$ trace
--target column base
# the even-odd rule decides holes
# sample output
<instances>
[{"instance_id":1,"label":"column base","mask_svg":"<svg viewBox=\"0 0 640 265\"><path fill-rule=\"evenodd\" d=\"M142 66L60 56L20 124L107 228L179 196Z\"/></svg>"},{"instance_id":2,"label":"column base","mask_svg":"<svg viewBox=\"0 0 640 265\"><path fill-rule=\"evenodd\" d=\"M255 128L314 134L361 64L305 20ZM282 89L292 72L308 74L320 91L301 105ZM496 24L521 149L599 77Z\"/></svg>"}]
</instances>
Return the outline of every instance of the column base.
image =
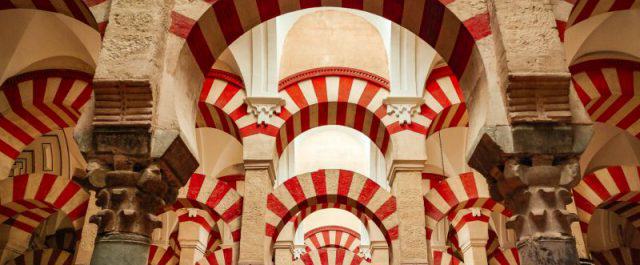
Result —
<instances>
[{"instance_id":1,"label":"column base","mask_svg":"<svg viewBox=\"0 0 640 265\"><path fill-rule=\"evenodd\" d=\"M579 257L576 248L575 238L571 237L555 238L549 237L539 237L535 238L531 238L519 241L517 245L520 258L520 265L579 265Z\"/></svg>"},{"instance_id":2,"label":"column base","mask_svg":"<svg viewBox=\"0 0 640 265\"><path fill-rule=\"evenodd\" d=\"M96 239L95 246L91 261L91 265L109 265L113 264L128 265L146 265L148 258L150 241L149 237L137 234L129 233L106 233L108 234L101 235Z\"/></svg>"}]
</instances>

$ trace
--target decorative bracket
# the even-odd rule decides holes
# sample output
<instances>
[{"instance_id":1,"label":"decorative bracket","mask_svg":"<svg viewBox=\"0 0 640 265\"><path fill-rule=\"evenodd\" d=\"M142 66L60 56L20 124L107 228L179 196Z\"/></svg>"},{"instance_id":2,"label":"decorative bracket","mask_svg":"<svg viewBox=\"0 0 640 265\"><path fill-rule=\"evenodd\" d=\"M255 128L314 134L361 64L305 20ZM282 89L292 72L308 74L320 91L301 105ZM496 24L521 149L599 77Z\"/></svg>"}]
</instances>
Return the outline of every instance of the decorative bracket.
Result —
<instances>
[{"instance_id":1,"label":"decorative bracket","mask_svg":"<svg viewBox=\"0 0 640 265\"><path fill-rule=\"evenodd\" d=\"M247 104L247 112L253 114L257 118L257 122L258 126L262 126L266 127L272 117L277 114L281 113L281 107L285 105L285 101L283 99L275 97L250 97L245 99L245 103Z\"/></svg>"},{"instance_id":2,"label":"decorative bracket","mask_svg":"<svg viewBox=\"0 0 640 265\"><path fill-rule=\"evenodd\" d=\"M422 104L424 104L424 99L416 97L388 97L382 102L388 106L387 115L394 117L399 122L401 126L404 126L412 123L412 116L418 112Z\"/></svg>"}]
</instances>

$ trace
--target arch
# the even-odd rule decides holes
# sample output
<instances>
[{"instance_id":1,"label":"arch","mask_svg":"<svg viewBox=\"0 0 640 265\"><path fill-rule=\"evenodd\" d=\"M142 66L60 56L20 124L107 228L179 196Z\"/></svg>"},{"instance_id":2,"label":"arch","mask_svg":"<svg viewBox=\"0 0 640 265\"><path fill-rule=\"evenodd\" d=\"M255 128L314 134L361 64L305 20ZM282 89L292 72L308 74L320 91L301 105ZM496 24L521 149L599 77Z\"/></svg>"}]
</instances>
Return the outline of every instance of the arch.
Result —
<instances>
[{"instance_id":1,"label":"arch","mask_svg":"<svg viewBox=\"0 0 640 265\"><path fill-rule=\"evenodd\" d=\"M504 206L491 198L488 185L485 178L473 172L468 172L455 177L448 178L436 184L434 188L425 195L425 206L427 237L430 238L432 231L438 222L452 211L467 208L480 208L502 213L507 216L511 216L511 212L507 210Z\"/></svg>"},{"instance_id":2,"label":"arch","mask_svg":"<svg viewBox=\"0 0 640 265\"><path fill-rule=\"evenodd\" d=\"M431 264L436 265L464 265L464 263L455 257L448 253L440 251L433 251L433 260Z\"/></svg>"},{"instance_id":3,"label":"arch","mask_svg":"<svg viewBox=\"0 0 640 265\"><path fill-rule=\"evenodd\" d=\"M297 229L300 223L308 216L317 211L325 209L339 209L344 210L351 213L357 217L363 224L367 224L367 216L361 211L356 207L350 205L346 205L342 203L331 203L325 202L327 203L321 203L312 205L307 207L294 216L292 217L291 221L294 222L294 229Z\"/></svg>"},{"instance_id":4,"label":"arch","mask_svg":"<svg viewBox=\"0 0 640 265\"><path fill-rule=\"evenodd\" d=\"M496 232L490 229L489 232L489 239L487 242L487 251L488 265L516 265L520 264L519 257L518 249L514 247L514 248L505 249L501 248Z\"/></svg>"},{"instance_id":5,"label":"arch","mask_svg":"<svg viewBox=\"0 0 640 265\"><path fill-rule=\"evenodd\" d=\"M425 84L424 98L425 104L421 106L419 115L425 118L427 126L425 133L427 137L446 128L457 127L468 127L468 115L464 97L457 78L448 66L442 66L432 70Z\"/></svg>"},{"instance_id":6,"label":"arch","mask_svg":"<svg viewBox=\"0 0 640 265\"><path fill-rule=\"evenodd\" d=\"M377 183L366 177L350 171L333 169L327 169L301 175L291 178L278 187L267 196L266 235L275 241L285 224L299 212L315 204L328 202L345 204L357 208L378 225L390 246L398 237L398 222L396 214L396 198L380 187Z\"/></svg>"},{"instance_id":7,"label":"arch","mask_svg":"<svg viewBox=\"0 0 640 265\"><path fill-rule=\"evenodd\" d=\"M233 74L219 70L211 69L205 77L201 93L197 104L199 110L196 121L196 127L200 128L205 127L214 128L225 132L242 142L242 138L256 133L256 119L247 112L247 106L245 102L246 96L244 85L241 78Z\"/></svg>"},{"instance_id":8,"label":"arch","mask_svg":"<svg viewBox=\"0 0 640 265\"><path fill-rule=\"evenodd\" d=\"M170 249L168 250L162 247L155 245L151 245L149 249L149 255L147 263L149 265L175 265L179 264L180 259L178 255Z\"/></svg>"},{"instance_id":9,"label":"arch","mask_svg":"<svg viewBox=\"0 0 640 265\"><path fill-rule=\"evenodd\" d=\"M306 253L302 254L299 259L296 260L292 263L295 265L334 265L349 264L353 265L366 264L371 264L363 258L348 250L340 248L335 249L316 249Z\"/></svg>"},{"instance_id":10,"label":"arch","mask_svg":"<svg viewBox=\"0 0 640 265\"><path fill-rule=\"evenodd\" d=\"M640 99L636 98L640 90L640 63L632 61L603 59L584 62L570 67L573 83L578 96L585 107L591 118L595 122L602 122L625 130L636 137L640 137L640 126L637 124L640 119Z\"/></svg>"},{"instance_id":11,"label":"arch","mask_svg":"<svg viewBox=\"0 0 640 265\"><path fill-rule=\"evenodd\" d=\"M0 224L14 217L13 226L31 234L38 224L44 220L51 214L57 211L64 213L69 219L73 225L74 231L80 231L84 223L84 217L88 206L89 194L82 189L79 185L67 178L48 174L37 173L17 176L0 181ZM19 222L18 217L23 217L31 222Z\"/></svg>"},{"instance_id":12,"label":"arch","mask_svg":"<svg viewBox=\"0 0 640 265\"><path fill-rule=\"evenodd\" d=\"M212 211L228 225L234 241L239 241L241 228L240 224L242 211L242 198L237 192L224 182L212 177L208 177L198 173L192 175L187 184L179 190L178 200L171 206L167 209L193 208L206 209L214 210Z\"/></svg>"},{"instance_id":13,"label":"arch","mask_svg":"<svg viewBox=\"0 0 640 265\"><path fill-rule=\"evenodd\" d=\"M358 255L360 248L360 236L357 232L345 227L339 226L323 226L311 230L305 233L304 238L304 243L306 246L308 253L314 249L331 248L342 248Z\"/></svg>"},{"instance_id":14,"label":"arch","mask_svg":"<svg viewBox=\"0 0 640 265\"><path fill-rule=\"evenodd\" d=\"M220 249L208 255L196 263L196 265L233 265L234 249L230 247L231 248L226 248Z\"/></svg>"},{"instance_id":15,"label":"arch","mask_svg":"<svg viewBox=\"0 0 640 265\"><path fill-rule=\"evenodd\" d=\"M624 247L617 248L598 252L591 252L591 255L596 265L627 265L640 264L640 249Z\"/></svg>"},{"instance_id":16,"label":"arch","mask_svg":"<svg viewBox=\"0 0 640 265\"><path fill-rule=\"evenodd\" d=\"M628 166L613 166L598 170L583 177L582 181L573 189L573 193L582 232L586 242L589 223L594 213L597 208L615 208L617 213L626 218L630 219L635 228L640 228L640 218L630 216L640 207L640 167Z\"/></svg>"},{"instance_id":17,"label":"arch","mask_svg":"<svg viewBox=\"0 0 640 265\"><path fill-rule=\"evenodd\" d=\"M374 75L357 69L337 68L333 70L324 68L304 72L285 78L280 89L279 95L284 99L285 105L279 115L272 119L274 136L276 137L276 147L280 155L288 144L294 140L297 136L310 129L326 125L340 125L349 127L361 132L371 139L379 148L383 154L386 152L391 134L401 130L400 125L393 126L391 118L386 116L386 107L382 102L389 94L388 87L382 86L381 78L369 77ZM391 126L399 128L392 132Z\"/></svg>"},{"instance_id":18,"label":"arch","mask_svg":"<svg viewBox=\"0 0 640 265\"><path fill-rule=\"evenodd\" d=\"M284 122L275 135L276 139L276 146L278 154L282 154L288 145L300 134L314 128L327 125L339 125L348 127L361 132L367 136L379 149L383 154L387 151L391 137L391 133L388 128L384 126L383 120L376 114L358 105L340 102L325 102L309 106L300 110L293 115L289 116L283 112L279 115L285 117Z\"/></svg>"},{"instance_id":19,"label":"arch","mask_svg":"<svg viewBox=\"0 0 640 265\"><path fill-rule=\"evenodd\" d=\"M517 248L504 249L500 247L500 243L496 233L489 224L491 217L491 212L487 209L478 209L481 211L475 211L470 209L450 213L448 219L451 224L451 228L449 236L449 241L453 243L453 247L460 253L462 253L458 242L457 233L466 223L477 221L487 223L488 233L488 239L486 245L486 253L489 265L515 265L519 264L519 256ZM456 234L451 233L455 230Z\"/></svg>"},{"instance_id":20,"label":"arch","mask_svg":"<svg viewBox=\"0 0 640 265\"><path fill-rule=\"evenodd\" d=\"M0 176L6 176L10 169L16 157L18 157L21 151L36 138L51 131L74 126L81 115L80 111L90 99L92 95L91 76L81 72L66 70L46 70L26 73L12 78L2 84L0 96L0 121L0 158Z\"/></svg>"},{"instance_id":21,"label":"arch","mask_svg":"<svg viewBox=\"0 0 640 265\"><path fill-rule=\"evenodd\" d=\"M204 74L208 71L216 58L232 43L248 30L261 23L278 16L295 11L314 7L333 6L360 10L381 16L408 29L426 42L442 56L459 79L470 84L476 80L484 70L477 43L491 34L488 9L484 8L470 10L466 8L470 3L456 5L454 1L425 0L421 1L376 0L372 1L352 0L325 1L287 0L261 1L257 3L227 0L213 2L209 5L196 4L174 9L172 16L171 32L177 36L185 39L186 47Z\"/></svg>"},{"instance_id":22,"label":"arch","mask_svg":"<svg viewBox=\"0 0 640 265\"><path fill-rule=\"evenodd\" d=\"M632 0L576 0L566 22L568 27L569 27L590 18L604 13L624 10L635 9L640 8L640 1Z\"/></svg>"},{"instance_id":23,"label":"arch","mask_svg":"<svg viewBox=\"0 0 640 265\"><path fill-rule=\"evenodd\" d=\"M212 211L208 210L203 210L191 208L182 208L177 211L178 224L188 222L198 225L209 234L206 249L212 251L218 249L222 242L222 238L218 224L220 217ZM179 253L181 249L180 241L176 240L179 232L179 225L178 230L171 234L171 238L175 232L175 245L176 253Z\"/></svg>"},{"instance_id":24,"label":"arch","mask_svg":"<svg viewBox=\"0 0 640 265\"><path fill-rule=\"evenodd\" d=\"M108 11L111 0L94 1L96 0L76 0L72 1L64 0L44 0L46 1L30 0L25 1L17 0L5 0L0 3L0 10L15 9L33 9L58 13L74 18L83 23L103 33L109 16L103 12Z\"/></svg>"},{"instance_id":25,"label":"arch","mask_svg":"<svg viewBox=\"0 0 640 265\"><path fill-rule=\"evenodd\" d=\"M73 255L66 251L55 249L44 249L40 250L35 250L29 251L19 256L13 260L5 264L7 265L43 265L54 264L69 265L73 264Z\"/></svg>"}]
</instances>

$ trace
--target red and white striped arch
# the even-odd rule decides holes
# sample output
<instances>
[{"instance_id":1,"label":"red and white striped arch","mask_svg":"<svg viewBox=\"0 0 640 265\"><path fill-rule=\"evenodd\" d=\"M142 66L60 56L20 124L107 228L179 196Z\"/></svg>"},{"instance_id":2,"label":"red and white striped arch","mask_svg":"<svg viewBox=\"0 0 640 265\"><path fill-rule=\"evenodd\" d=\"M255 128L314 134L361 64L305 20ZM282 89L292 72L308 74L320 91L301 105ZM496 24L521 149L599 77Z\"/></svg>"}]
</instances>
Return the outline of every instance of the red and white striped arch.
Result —
<instances>
[{"instance_id":1,"label":"red and white striped arch","mask_svg":"<svg viewBox=\"0 0 640 265\"><path fill-rule=\"evenodd\" d=\"M331 248L342 248L350 251L358 255L360 248L360 237L359 233L345 227L339 226L323 226L311 230L305 233L304 238L304 243L308 253L314 249Z\"/></svg>"},{"instance_id":2,"label":"red and white striped arch","mask_svg":"<svg viewBox=\"0 0 640 265\"><path fill-rule=\"evenodd\" d=\"M11 261L5 264L8 265L44 265L48 264L65 265L69 265L73 264L73 254L69 252L62 250L47 248L49 249L34 250L24 253Z\"/></svg>"},{"instance_id":3,"label":"red and white striped arch","mask_svg":"<svg viewBox=\"0 0 640 265\"><path fill-rule=\"evenodd\" d=\"M296 260L292 263L295 265L340 265L344 264L359 265L371 264L363 258L348 250L340 248L335 248L333 249L316 249L306 253L302 254L299 259Z\"/></svg>"},{"instance_id":4,"label":"red and white striped arch","mask_svg":"<svg viewBox=\"0 0 640 265\"><path fill-rule=\"evenodd\" d=\"M80 110L90 99L92 95L91 76L81 72L62 70L45 70L26 73L9 79L2 85L0 95L0 177L4 177L22 150L36 138L51 131L74 126L81 114Z\"/></svg>"},{"instance_id":5,"label":"red and white striped arch","mask_svg":"<svg viewBox=\"0 0 640 265\"><path fill-rule=\"evenodd\" d=\"M630 220L636 228L640 228L640 216L638 208L640 208L640 180L639 167L629 166L614 166L598 170L583 177L582 181L573 189L574 199L578 212L579 219L584 238L586 238L590 221L596 209L601 208L611 207L622 216ZM616 206L619 201L625 203L621 208Z\"/></svg>"},{"instance_id":6,"label":"red and white striped arch","mask_svg":"<svg viewBox=\"0 0 640 265\"><path fill-rule=\"evenodd\" d=\"M570 67L572 74L572 78L575 89L581 101L594 122L600 122L615 126L627 131L636 137L640 137L640 100L637 96L640 92L640 63L631 61L619 60L610 60L604 59L584 62Z\"/></svg>"},{"instance_id":7,"label":"red and white striped arch","mask_svg":"<svg viewBox=\"0 0 640 265\"><path fill-rule=\"evenodd\" d=\"M448 218L451 225L456 232L460 231L465 225L471 222L482 222L488 224L490 219L491 211L481 208L474 209L461 209L457 211L453 211L449 213Z\"/></svg>"},{"instance_id":8,"label":"red and white striped arch","mask_svg":"<svg viewBox=\"0 0 640 265\"><path fill-rule=\"evenodd\" d=\"M591 252L591 255L595 264L598 265L631 265L640 264L640 249L634 248L621 247L604 251L595 252Z\"/></svg>"},{"instance_id":9,"label":"red and white striped arch","mask_svg":"<svg viewBox=\"0 0 640 265\"><path fill-rule=\"evenodd\" d=\"M567 26L569 27L587 19L604 13L618 11L633 9L640 9L640 1L630 0L574 0L575 4L567 21Z\"/></svg>"},{"instance_id":10,"label":"red and white striped arch","mask_svg":"<svg viewBox=\"0 0 640 265\"><path fill-rule=\"evenodd\" d=\"M233 189L228 185L222 181L217 180L216 178L199 174L193 174L187 184L179 190L178 200L171 206L167 209L193 208L208 209L213 210L215 216L219 216L229 227L234 241L239 241L240 235L240 225L242 210L242 197Z\"/></svg>"},{"instance_id":11,"label":"red and white striped arch","mask_svg":"<svg viewBox=\"0 0 640 265\"><path fill-rule=\"evenodd\" d=\"M108 17L108 12L111 0L4 0L0 2L0 10L13 9L34 9L62 14L74 18L87 25L103 33L107 23Z\"/></svg>"},{"instance_id":12,"label":"red and white striped arch","mask_svg":"<svg viewBox=\"0 0 640 265\"><path fill-rule=\"evenodd\" d=\"M475 213L467 209L459 211L456 214L452 213L448 216L451 223L451 229L449 232L449 241L453 243L455 250L461 253L457 234L463 226L470 222L480 222L487 223L488 231L488 238L486 245L486 254L489 265L515 265L519 264L519 256L517 248L504 249L500 247L500 244L496 232L490 228L489 224L491 212L486 209L480 209L480 211ZM453 251L453 249L449 249L449 251Z\"/></svg>"},{"instance_id":13,"label":"red and white striped arch","mask_svg":"<svg viewBox=\"0 0 640 265\"><path fill-rule=\"evenodd\" d=\"M561 41L564 41L564 34L567 28L590 18L604 13L634 9L640 8L640 1L632 0L557 0L554 6L554 11L556 19L556 23L560 35Z\"/></svg>"},{"instance_id":14,"label":"red and white striped arch","mask_svg":"<svg viewBox=\"0 0 640 265\"><path fill-rule=\"evenodd\" d=\"M431 190L425 196L425 204L427 237L430 238L431 234L437 223L451 212L455 212L461 209L470 208L481 208L496 212L499 212L507 216L511 216L511 212L506 209L502 204L498 203L491 198L488 185L485 178L476 173L468 172L456 177L450 177L440 182Z\"/></svg>"},{"instance_id":15,"label":"red and white striped arch","mask_svg":"<svg viewBox=\"0 0 640 265\"><path fill-rule=\"evenodd\" d=\"M353 128L366 135L385 153L388 145L393 121L386 113L386 107L382 101L390 94L383 78L367 78L367 73L356 69L336 68L323 68L303 72L287 78L282 81L279 94L286 102L280 114L270 120L271 125L274 129L278 153L282 153L288 144L300 134L313 128L326 125L341 125Z\"/></svg>"},{"instance_id":16,"label":"red and white striped arch","mask_svg":"<svg viewBox=\"0 0 640 265\"><path fill-rule=\"evenodd\" d=\"M233 74L218 70L212 69L206 74L198 104L199 111L196 121L196 127L200 128L205 127L214 128L225 132L242 142L242 138L253 134L258 133L255 117L247 112L247 106L245 102L246 94L241 78Z\"/></svg>"},{"instance_id":17,"label":"red and white striped arch","mask_svg":"<svg viewBox=\"0 0 640 265\"><path fill-rule=\"evenodd\" d=\"M220 249L206 256L202 259L195 264L197 265L231 265L235 263L233 263L234 255L234 249L230 247L231 248L226 248Z\"/></svg>"},{"instance_id":18,"label":"red and white striped arch","mask_svg":"<svg viewBox=\"0 0 640 265\"><path fill-rule=\"evenodd\" d=\"M426 82L424 96L425 104L421 106L420 112L415 119L419 123L426 124L425 133L428 137L433 134L447 128L456 127L464 127L468 126L468 115L464 97L457 78L448 66L444 66L433 69Z\"/></svg>"},{"instance_id":19,"label":"red and white striped arch","mask_svg":"<svg viewBox=\"0 0 640 265\"><path fill-rule=\"evenodd\" d=\"M170 249L168 250L156 245L151 245L149 249L149 255L147 263L149 265L175 265L179 264L180 259L178 255Z\"/></svg>"},{"instance_id":20,"label":"red and white striped arch","mask_svg":"<svg viewBox=\"0 0 640 265\"><path fill-rule=\"evenodd\" d=\"M299 225L306 217L315 212L320 210L327 209L339 209L344 210L353 214L364 224L367 225L367 216L360 210L353 206L340 203L331 203L327 202L325 203L315 204L307 207L294 216L291 220L294 224L294 229L297 229Z\"/></svg>"},{"instance_id":21,"label":"red and white striped arch","mask_svg":"<svg viewBox=\"0 0 640 265\"><path fill-rule=\"evenodd\" d=\"M79 185L67 178L57 176L50 174L44 174L36 173L16 176L0 181L0 224L12 218L12 226L30 234L38 225L53 213L59 211L66 215L72 223L75 230L80 231L84 223L84 219L88 204L89 194L83 190Z\"/></svg>"},{"instance_id":22,"label":"red and white striped arch","mask_svg":"<svg viewBox=\"0 0 640 265\"><path fill-rule=\"evenodd\" d=\"M448 253L440 251L434 251L433 254L433 259L431 264L436 265L464 265L464 263L455 257Z\"/></svg>"},{"instance_id":23,"label":"red and white striped arch","mask_svg":"<svg viewBox=\"0 0 640 265\"><path fill-rule=\"evenodd\" d=\"M210 235L207 242L207 249L212 251L218 249L222 242L222 237L220 232L220 228L218 224L220 217L214 212L209 210L205 210L192 208L185 208L177 210L178 223L184 223L189 222L194 223L198 225L205 231ZM177 241L178 245L178 249L181 249L180 243L181 242ZM174 233L179 233L179 230Z\"/></svg>"},{"instance_id":24,"label":"red and white striped arch","mask_svg":"<svg viewBox=\"0 0 640 265\"><path fill-rule=\"evenodd\" d=\"M489 230L489 238L486 245L488 262L489 265L516 265L520 264L519 259L519 254L517 248L513 248L505 249L501 248L497 235L494 230Z\"/></svg>"},{"instance_id":25,"label":"red and white striped arch","mask_svg":"<svg viewBox=\"0 0 640 265\"><path fill-rule=\"evenodd\" d=\"M190 5L184 5L172 12L172 24L169 30L177 36L185 39L187 48L191 53L193 59L199 66L203 73L207 73L216 59L226 48L243 34L259 24L277 16L303 9L326 6L350 8L365 11L388 19L411 31L434 48L464 84L475 82L483 68L479 51L475 45L479 42L488 41L486 37L491 35L488 10L484 8L467 8L475 2L462 1L416 0L412 1L390 0L337 0L333 1L307 0L287 0L243 1L223 0L205 3L196 0ZM479 0L477 6L483 6Z\"/></svg>"},{"instance_id":26,"label":"red and white striped arch","mask_svg":"<svg viewBox=\"0 0 640 265\"><path fill-rule=\"evenodd\" d=\"M314 204L325 203L340 203L354 206L359 209L370 219L376 223L387 239L387 243L391 246L398 236L398 220L396 214L396 200L392 195L370 179L359 174L345 170L328 169L300 175L287 180L267 196L266 235L275 241L284 225L299 212Z\"/></svg>"}]
</instances>

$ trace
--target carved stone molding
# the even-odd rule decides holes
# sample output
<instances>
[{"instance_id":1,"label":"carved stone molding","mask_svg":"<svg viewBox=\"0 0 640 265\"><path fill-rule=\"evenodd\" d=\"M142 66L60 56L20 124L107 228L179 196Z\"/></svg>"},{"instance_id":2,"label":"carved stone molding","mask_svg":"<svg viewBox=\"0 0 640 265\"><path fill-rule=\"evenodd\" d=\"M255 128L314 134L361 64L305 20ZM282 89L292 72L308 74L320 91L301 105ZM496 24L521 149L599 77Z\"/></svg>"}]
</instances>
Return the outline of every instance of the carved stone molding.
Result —
<instances>
[{"instance_id":1,"label":"carved stone molding","mask_svg":"<svg viewBox=\"0 0 640 265\"><path fill-rule=\"evenodd\" d=\"M278 91L285 89L290 86L304 80L307 80L314 77L325 76L345 76L357 78L369 81L389 91L389 80L372 73L358 69L346 67L322 67L308 70L288 76L279 81L279 87Z\"/></svg>"},{"instance_id":2,"label":"carved stone molding","mask_svg":"<svg viewBox=\"0 0 640 265\"><path fill-rule=\"evenodd\" d=\"M258 126L267 126L271 118L281 112L281 107L284 106L285 102L283 99L279 98L257 97L250 97L245 99L247 106L247 112L252 114L256 117Z\"/></svg>"},{"instance_id":3,"label":"carved stone molding","mask_svg":"<svg viewBox=\"0 0 640 265\"><path fill-rule=\"evenodd\" d=\"M570 73L558 72L560 73L509 73L509 85L507 89L509 119L510 117L512 124L523 123L561 123L570 122L572 116L569 103Z\"/></svg>"},{"instance_id":4,"label":"carved stone molding","mask_svg":"<svg viewBox=\"0 0 640 265\"><path fill-rule=\"evenodd\" d=\"M424 99L416 97L387 97L383 102L387 107L387 115L391 116L399 122L401 126L407 125L412 123L412 117L419 112L421 104L424 104Z\"/></svg>"},{"instance_id":5,"label":"carved stone molding","mask_svg":"<svg viewBox=\"0 0 640 265\"><path fill-rule=\"evenodd\" d=\"M98 126L103 125L138 124L150 124L152 120L153 108L153 98L151 84L147 81L114 81L96 80L94 83L95 107L94 111L93 124Z\"/></svg>"}]
</instances>

